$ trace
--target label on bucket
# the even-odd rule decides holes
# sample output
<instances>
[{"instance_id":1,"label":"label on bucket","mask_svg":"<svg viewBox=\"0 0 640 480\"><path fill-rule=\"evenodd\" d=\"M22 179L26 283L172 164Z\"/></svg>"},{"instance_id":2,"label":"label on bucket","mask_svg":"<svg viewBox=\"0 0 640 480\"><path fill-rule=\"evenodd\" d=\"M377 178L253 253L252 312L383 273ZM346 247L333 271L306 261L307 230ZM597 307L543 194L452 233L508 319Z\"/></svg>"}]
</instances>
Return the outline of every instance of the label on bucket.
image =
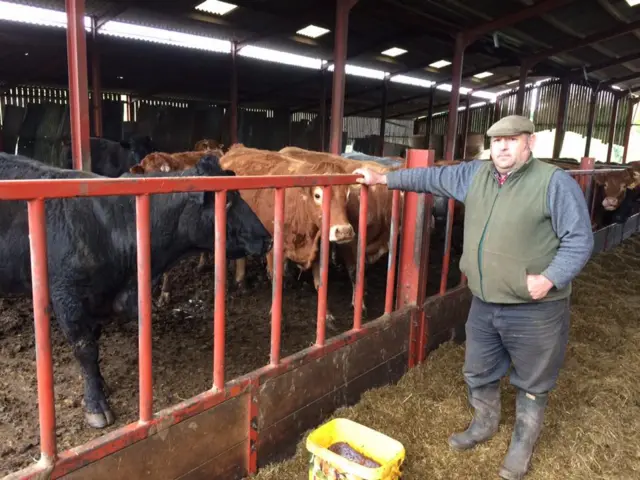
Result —
<instances>
[{"instance_id":1,"label":"label on bucket","mask_svg":"<svg viewBox=\"0 0 640 480\"><path fill-rule=\"evenodd\" d=\"M310 474L310 480L362 480L362 478L354 474L342 471L327 461L316 455L311 454L309 466Z\"/></svg>"}]
</instances>

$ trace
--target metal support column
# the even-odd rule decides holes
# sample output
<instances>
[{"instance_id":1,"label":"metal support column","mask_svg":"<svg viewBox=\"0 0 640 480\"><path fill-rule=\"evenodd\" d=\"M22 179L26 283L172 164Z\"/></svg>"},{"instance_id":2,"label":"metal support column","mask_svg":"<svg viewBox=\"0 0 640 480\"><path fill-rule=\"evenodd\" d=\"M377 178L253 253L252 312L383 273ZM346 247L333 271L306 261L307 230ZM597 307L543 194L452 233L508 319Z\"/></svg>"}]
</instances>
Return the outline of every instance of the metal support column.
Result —
<instances>
[{"instance_id":1,"label":"metal support column","mask_svg":"<svg viewBox=\"0 0 640 480\"><path fill-rule=\"evenodd\" d=\"M68 62L71 136L73 163L73 169L91 171L90 141L90 132L87 61L85 27L84 26L84 13L85 9L84 0L66 0L67 26L67 52Z\"/></svg>"},{"instance_id":2,"label":"metal support column","mask_svg":"<svg viewBox=\"0 0 640 480\"><path fill-rule=\"evenodd\" d=\"M524 109L524 104L526 92L526 84L528 76L528 71L533 67L530 63L525 60L521 63L520 71L519 84L517 96L516 110L516 114L523 115Z\"/></svg>"},{"instance_id":3,"label":"metal support column","mask_svg":"<svg viewBox=\"0 0 640 480\"><path fill-rule=\"evenodd\" d=\"M470 91L465 100L465 105L466 107L464 116L464 120L463 133L461 145L461 156L460 158L464 159L466 155L466 150L469 131L470 125L470 113L471 95Z\"/></svg>"},{"instance_id":4,"label":"metal support column","mask_svg":"<svg viewBox=\"0 0 640 480\"><path fill-rule=\"evenodd\" d=\"M459 33L456 37L455 44L455 50L452 71L452 87L447 120L448 125L445 150L445 160L454 160L455 142L457 134L457 126L459 99L459 93L461 84L462 70L464 57L464 53L467 43L465 36Z\"/></svg>"},{"instance_id":5,"label":"metal support column","mask_svg":"<svg viewBox=\"0 0 640 480\"><path fill-rule=\"evenodd\" d=\"M347 49L348 29L348 24L349 12L357 0L336 0L336 23L334 47L334 63L331 118L331 124L330 133L331 137L330 144L330 152L338 156L342 150L343 117L344 109L345 73Z\"/></svg>"},{"instance_id":6,"label":"metal support column","mask_svg":"<svg viewBox=\"0 0 640 480\"><path fill-rule=\"evenodd\" d=\"M590 102L589 107L588 120L586 140L584 157L589 157L590 149L593 133L595 114L596 105L598 92L596 88L593 88L591 94Z\"/></svg>"},{"instance_id":7,"label":"metal support column","mask_svg":"<svg viewBox=\"0 0 640 480\"><path fill-rule=\"evenodd\" d=\"M97 34L97 22L96 17L91 17L92 49L91 57L92 67L92 96L94 127L94 136L99 137L103 137L102 114L102 92L100 78L101 74L100 67L100 49Z\"/></svg>"},{"instance_id":8,"label":"metal support column","mask_svg":"<svg viewBox=\"0 0 640 480\"><path fill-rule=\"evenodd\" d=\"M231 68L230 91L230 112L229 119L230 123L229 128L230 139L231 145L238 143L238 86L237 63L238 42L234 40L231 44Z\"/></svg>"},{"instance_id":9,"label":"metal support column","mask_svg":"<svg viewBox=\"0 0 640 480\"><path fill-rule=\"evenodd\" d=\"M611 163L612 152L615 139L616 121L617 120L620 97L619 95L615 95L610 122L609 130L608 147L607 154L606 163Z\"/></svg>"},{"instance_id":10,"label":"metal support column","mask_svg":"<svg viewBox=\"0 0 640 480\"><path fill-rule=\"evenodd\" d=\"M327 140L326 136L327 130L327 93L326 84L327 70L323 68L320 72L321 86L320 118L320 151L325 152L327 149Z\"/></svg>"},{"instance_id":11,"label":"metal support column","mask_svg":"<svg viewBox=\"0 0 640 480\"><path fill-rule=\"evenodd\" d=\"M428 112L426 120L426 128L425 135L426 139L425 141L427 150L430 148L431 137L433 118L434 99L435 93L435 85L433 85L430 90L428 108Z\"/></svg>"},{"instance_id":12,"label":"metal support column","mask_svg":"<svg viewBox=\"0 0 640 480\"><path fill-rule=\"evenodd\" d=\"M565 135L566 123L566 116L568 104L570 86L570 82L565 78L562 83L559 105L556 123L556 130L553 151L553 158L557 158L560 156Z\"/></svg>"},{"instance_id":13,"label":"metal support column","mask_svg":"<svg viewBox=\"0 0 640 480\"><path fill-rule=\"evenodd\" d=\"M622 162L625 165L627 161L630 141L630 137L633 124L635 107L638 101L629 96L628 101L629 103L627 115L625 127L624 146L624 150Z\"/></svg>"},{"instance_id":14,"label":"metal support column","mask_svg":"<svg viewBox=\"0 0 640 480\"><path fill-rule=\"evenodd\" d=\"M386 77L383 81L382 97L381 110L379 140L378 150L378 154L381 158L384 154L384 150L386 127L387 103L388 81Z\"/></svg>"}]
</instances>

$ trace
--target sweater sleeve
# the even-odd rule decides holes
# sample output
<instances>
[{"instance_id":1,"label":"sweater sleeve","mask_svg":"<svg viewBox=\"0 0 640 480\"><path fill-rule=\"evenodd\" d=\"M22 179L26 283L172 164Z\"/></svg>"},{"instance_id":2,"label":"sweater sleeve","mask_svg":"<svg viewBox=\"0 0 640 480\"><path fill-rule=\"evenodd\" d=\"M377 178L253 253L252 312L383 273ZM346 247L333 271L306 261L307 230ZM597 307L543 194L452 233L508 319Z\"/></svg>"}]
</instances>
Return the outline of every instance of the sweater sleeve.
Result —
<instances>
[{"instance_id":1,"label":"sweater sleeve","mask_svg":"<svg viewBox=\"0 0 640 480\"><path fill-rule=\"evenodd\" d=\"M480 159L469 162L463 162L457 165L437 167L404 169L387 173L387 184L389 189L396 189L421 193L431 193L442 196L451 197L463 203L475 174L482 164Z\"/></svg>"},{"instance_id":2,"label":"sweater sleeve","mask_svg":"<svg viewBox=\"0 0 640 480\"><path fill-rule=\"evenodd\" d=\"M549 279L558 289L563 288L572 281L585 266L591 255L594 243L589 211L582 191L577 182L568 174L561 170L557 170L552 176L548 190L548 206L553 228L560 241L560 245L555 257L542 275Z\"/></svg>"}]
</instances>

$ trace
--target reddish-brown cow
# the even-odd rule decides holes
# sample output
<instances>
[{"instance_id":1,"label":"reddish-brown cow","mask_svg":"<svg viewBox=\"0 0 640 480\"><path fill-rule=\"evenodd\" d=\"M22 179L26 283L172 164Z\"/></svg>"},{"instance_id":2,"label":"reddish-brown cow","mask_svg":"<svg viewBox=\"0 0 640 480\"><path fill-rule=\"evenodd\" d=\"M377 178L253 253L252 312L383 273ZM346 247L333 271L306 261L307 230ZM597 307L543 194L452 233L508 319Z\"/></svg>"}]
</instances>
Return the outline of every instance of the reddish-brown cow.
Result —
<instances>
[{"instance_id":1,"label":"reddish-brown cow","mask_svg":"<svg viewBox=\"0 0 640 480\"><path fill-rule=\"evenodd\" d=\"M297 187L287 188L285 194L284 243L283 253L285 258L295 263L303 271L312 268L315 287L319 289L320 275L317 261L321 232L323 187ZM222 168L233 170L238 176L344 174L348 173L344 167L334 162L322 161L313 164L296 160L281 153L249 148L237 143L221 159ZM355 234L347 214L347 204L350 190L346 185L332 187L332 193L330 211L330 243L341 244L351 242ZM274 235L274 189L256 189L239 191L243 198L257 215L267 230ZM244 261L237 260L236 282L242 283L244 279ZM273 250L267 256L267 269L270 279L273 274ZM331 327L334 317L327 308L327 322Z\"/></svg>"}]
</instances>

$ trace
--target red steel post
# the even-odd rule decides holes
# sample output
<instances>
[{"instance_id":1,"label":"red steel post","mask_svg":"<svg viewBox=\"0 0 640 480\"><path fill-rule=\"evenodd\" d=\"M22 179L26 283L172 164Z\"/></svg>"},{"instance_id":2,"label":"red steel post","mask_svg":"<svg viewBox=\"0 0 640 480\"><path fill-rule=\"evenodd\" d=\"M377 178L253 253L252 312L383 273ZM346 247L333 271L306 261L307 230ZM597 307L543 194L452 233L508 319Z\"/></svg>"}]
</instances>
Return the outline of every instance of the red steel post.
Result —
<instances>
[{"instance_id":1,"label":"red steel post","mask_svg":"<svg viewBox=\"0 0 640 480\"><path fill-rule=\"evenodd\" d=\"M420 277L426 272L427 265L421 265L422 251L425 241L424 231L425 227L425 217L431 214L431 209L426 208L424 195L413 192L405 192L404 199L402 222L403 230L401 241L396 308L399 309L414 305L420 308L419 301L421 281ZM419 345L419 313L417 309L412 315L411 321L409 345L409 368L416 364ZM426 167L428 164L429 150L407 149L407 168Z\"/></svg>"},{"instance_id":2,"label":"red steel post","mask_svg":"<svg viewBox=\"0 0 640 480\"><path fill-rule=\"evenodd\" d=\"M611 163L611 159L613 147L615 139L616 123L617 119L620 96L615 94L611 116L609 130L608 147L607 154L606 163Z\"/></svg>"},{"instance_id":3,"label":"red steel post","mask_svg":"<svg viewBox=\"0 0 640 480\"><path fill-rule=\"evenodd\" d=\"M367 218L369 191L367 186L361 184L358 234L357 260L356 267L356 280L354 296L354 319L353 330L360 330L362 323L362 305L364 298L365 267L366 261Z\"/></svg>"},{"instance_id":4,"label":"red steel post","mask_svg":"<svg viewBox=\"0 0 640 480\"><path fill-rule=\"evenodd\" d=\"M340 155L342 148L343 117L344 111L345 71L346 64L348 32L348 26L349 12L357 0L336 0L336 24L334 46L334 63L331 118L330 136L330 150L331 154Z\"/></svg>"},{"instance_id":5,"label":"red steel post","mask_svg":"<svg viewBox=\"0 0 640 480\"><path fill-rule=\"evenodd\" d=\"M238 42L234 40L231 44L231 67L230 90L230 141L232 145L238 142L238 83L237 64Z\"/></svg>"},{"instance_id":6,"label":"red steel post","mask_svg":"<svg viewBox=\"0 0 640 480\"><path fill-rule=\"evenodd\" d=\"M581 175L578 181L583 191L588 202L590 197L589 192L591 184L592 176L588 175ZM595 158L583 157L580 163L580 170L593 170L595 167Z\"/></svg>"},{"instance_id":7,"label":"red steel post","mask_svg":"<svg viewBox=\"0 0 640 480\"><path fill-rule=\"evenodd\" d=\"M386 128L387 106L388 80L387 77L383 80L382 101L381 106L381 110L379 138L378 155L382 157L384 155L384 151Z\"/></svg>"},{"instance_id":8,"label":"red steel post","mask_svg":"<svg viewBox=\"0 0 640 480\"><path fill-rule=\"evenodd\" d=\"M331 187L325 186L323 189L322 212L321 235L320 268L320 282L318 290L317 325L316 346L324 346L325 342L328 289L328 272L330 249L329 237L330 231L330 208L332 193Z\"/></svg>"},{"instance_id":9,"label":"red steel post","mask_svg":"<svg viewBox=\"0 0 640 480\"><path fill-rule=\"evenodd\" d=\"M102 137L103 133L102 120L102 92L100 78L100 49L97 34L97 28L96 17L91 17L92 37L92 53L91 57L92 63L92 96L94 123L94 135L97 137Z\"/></svg>"},{"instance_id":10,"label":"red steel post","mask_svg":"<svg viewBox=\"0 0 640 480\"><path fill-rule=\"evenodd\" d=\"M273 248L272 310L271 341L271 350L270 361L272 365L277 365L280 361L281 330L282 308L282 288L284 259L283 255L285 188L275 189L274 241Z\"/></svg>"},{"instance_id":11,"label":"red steel post","mask_svg":"<svg viewBox=\"0 0 640 480\"><path fill-rule=\"evenodd\" d=\"M625 126L624 145L624 150L622 162L624 164L626 164L628 155L630 141L631 131L633 123L635 106L637 102L629 96L628 99L628 108L626 122Z\"/></svg>"},{"instance_id":12,"label":"red steel post","mask_svg":"<svg viewBox=\"0 0 640 480\"><path fill-rule=\"evenodd\" d=\"M36 351L36 367L40 432L40 446L42 460L48 465L52 465L57 454L56 443L56 427L52 357L50 334L50 312L48 276L47 242L45 204L43 199L28 201L28 218L31 264L32 286Z\"/></svg>"},{"instance_id":13,"label":"red steel post","mask_svg":"<svg viewBox=\"0 0 640 480\"><path fill-rule=\"evenodd\" d=\"M152 325L151 280L150 199L150 195L138 195L136 199L136 211L137 263L138 289L139 329L139 382L140 396L139 401L140 415L140 422L150 422L153 417L153 390L152 367Z\"/></svg>"},{"instance_id":14,"label":"red steel post","mask_svg":"<svg viewBox=\"0 0 640 480\"><path fill-rule=\"evenodd\" d=\"M66 0L67 24L67 48L69 83L71 132L73 163L75 169L80 170L91 171L91 164L89 134L90 128L88 98L87 62L85 29L84 24L84 0Z\"/></svg>"},{"instance_id":15,"label":"red steel post","mask_svg":"<svg viewBox=\"0 0 640 480\"><path fill-rule=\"evenodd\" d=\"M215 261L214 284L214 350L213 354L214 360L213 373L214 388L220 391L224 389L225 379L224 368L225 346L225 306L226 284L226 212L227 194L226 189L215 192L215 244L214 249Z\"/></svg>"},{"instance_id":16,"label":"red steel post","mask_svg":"<svg viewBox=\"0 0 640 480\"><path fill-rule=\"evenodd\" d=\"M592 139L594 125L596 105L597 101L597 93L598 93L596 89L592 89L590 100L588 118L587 133L586 138L585 151L584 156L588 158L590 151L590 147Z\"/></svg>"},{"instance_id":17,"label":"red steel post","mask_svg":"<svg viewBox=\"0 0 640 480\"><path fill-rule=\"evenodd\" d=\"M385 304L384 314L390 314L393 309L393 302L395 290L395 283L397 263L397 257L398 235L400 215L401 199L401 192L398 190L394 190L392 196L392 209L389 246L387 276Z\"/></svg>"}]
</instances>

